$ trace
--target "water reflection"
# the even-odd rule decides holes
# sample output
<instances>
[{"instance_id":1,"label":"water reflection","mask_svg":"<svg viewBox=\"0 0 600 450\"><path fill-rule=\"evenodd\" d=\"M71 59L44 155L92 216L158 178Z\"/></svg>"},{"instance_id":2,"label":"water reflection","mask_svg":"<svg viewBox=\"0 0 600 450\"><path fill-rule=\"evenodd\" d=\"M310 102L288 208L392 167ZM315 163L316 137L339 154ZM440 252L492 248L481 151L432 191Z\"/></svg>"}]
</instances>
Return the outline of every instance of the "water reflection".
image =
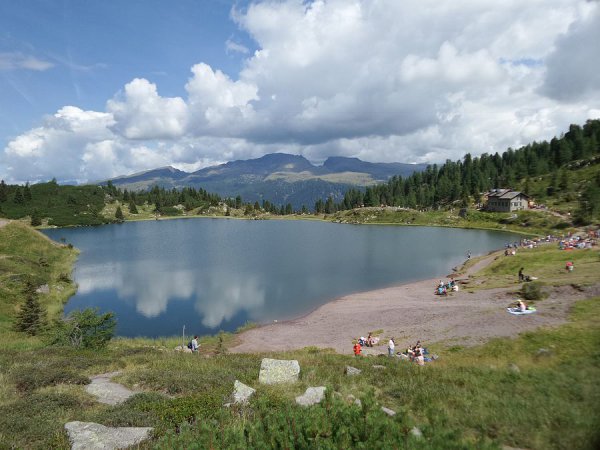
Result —
<instances>
[{"instance_id":1,"label":"water reflection","mask_svg":"<svg viewBox=\"0 0 600 450\"><path fill-rule=\"evenodd\" d=\"M102 311L114 311L118 319L117 334L125 336L156 336L177 334L185 324L197 334L213 333L221 329L232 331L247 321L262 322L299 316L338 296L388 285L447 273L451 267L464 259L465 249L471 249L474 255L502 246L506 240L513 240L509 234L481 231L433 228L363 227L304 222L200 220L127 223L123 225L81 229L46 230L50 237L58 241L63 237L81 250L74 274L79 289L64 309L67 313L74 309L97 306Z\"/></svg>"}]
</instances>

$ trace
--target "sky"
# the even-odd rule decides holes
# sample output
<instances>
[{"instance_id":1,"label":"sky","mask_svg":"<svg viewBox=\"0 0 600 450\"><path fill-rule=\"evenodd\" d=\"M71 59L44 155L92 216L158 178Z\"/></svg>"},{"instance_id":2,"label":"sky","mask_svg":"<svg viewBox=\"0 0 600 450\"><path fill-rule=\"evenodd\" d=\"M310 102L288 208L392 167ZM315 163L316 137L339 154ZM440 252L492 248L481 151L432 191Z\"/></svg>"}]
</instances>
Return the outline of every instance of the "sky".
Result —
<instances>
[{"instance_id":1,"label":"sky","mask_svg":"<svg viewBox=\"0 0 600 450\"><path fill-rule=\"evenodd\" d=\"M596 0L290 0L264 1L190 0L0 0L0 178L10 183L37 182L55 178L60 182L91 182L169 165L188 172L233 160L256 158L274 152L298 153L318 165L330 156L347 156L373 162L439 163L472 155L497 152L560 135L569 125L600 117L600 2Z\"/></svg>"}]
</instances>

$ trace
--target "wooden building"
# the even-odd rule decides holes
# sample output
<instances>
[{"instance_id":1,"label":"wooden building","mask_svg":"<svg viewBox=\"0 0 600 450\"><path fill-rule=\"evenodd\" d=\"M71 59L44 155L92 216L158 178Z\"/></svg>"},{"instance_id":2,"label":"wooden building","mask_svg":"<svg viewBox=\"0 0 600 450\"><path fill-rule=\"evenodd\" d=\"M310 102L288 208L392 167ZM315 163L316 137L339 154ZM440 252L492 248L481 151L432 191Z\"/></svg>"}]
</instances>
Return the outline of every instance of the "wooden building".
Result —
<instances>
[{"instance_id":1,"label":"wooden building","mask_svg":"<svg viewBox=\"0 0 600 450\"><path fill-rule=\"evenodd\" d=\"M494 189L487 193L487 197L486 210L490 211L505 212L509 212L529 209L529 203L530 197L521 192L508 189Z\"/></svg>"}]
</instances>

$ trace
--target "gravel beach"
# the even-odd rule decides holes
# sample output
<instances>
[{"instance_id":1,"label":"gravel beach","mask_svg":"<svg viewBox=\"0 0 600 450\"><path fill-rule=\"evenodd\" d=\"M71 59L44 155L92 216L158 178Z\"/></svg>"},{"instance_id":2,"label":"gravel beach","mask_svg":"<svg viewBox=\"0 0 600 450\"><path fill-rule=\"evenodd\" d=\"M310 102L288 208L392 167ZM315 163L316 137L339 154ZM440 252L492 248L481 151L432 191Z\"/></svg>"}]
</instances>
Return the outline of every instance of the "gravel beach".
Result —
<instances>
[{"instance_id":1,"label":"gravel beach","mask_svg":"<svg viewBox=\"0 0 600 450\"><path fill-rule=\"evenodd\" d=\"M284 351L303 348L309 346L334 349L337 353L352 354L352 340L360 336L366 336L370 331L381 330L381 345L373 349L375 353L385 352L388 338L394 337L397 349L402 349L419 340L425 343L442 342L447 344L468 346L482 343L494 337L508 337L544 326L555 326L566 322L571 305L577 300L595 295L600 289L598 285L583 293L569 286L552 289L549 297L539 304L537 313L524 316L515 316L507 313L506 308L516 297L510 292L518 289L518 285L511 289L478 290L472 294L463 289L447 297L435 296L433 292L439 281L439 277L381 289L344 296L322 306L303 317L288 321L264 325L239 334L240 344L230 349L234 353ZM495 252L481 259L461 276L465 277L480 270L503 252Z\"/></svg>"}]
</instances>

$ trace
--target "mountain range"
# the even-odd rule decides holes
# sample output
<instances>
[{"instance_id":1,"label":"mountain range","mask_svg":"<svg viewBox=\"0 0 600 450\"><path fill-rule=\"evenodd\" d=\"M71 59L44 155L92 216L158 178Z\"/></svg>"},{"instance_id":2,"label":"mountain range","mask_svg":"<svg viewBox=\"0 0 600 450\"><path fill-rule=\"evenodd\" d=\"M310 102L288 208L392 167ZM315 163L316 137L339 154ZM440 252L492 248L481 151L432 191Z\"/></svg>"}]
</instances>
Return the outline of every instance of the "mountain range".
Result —
<instances>
[{"instance_id":1,"label":"mountain range","mask_svg":"<svg viewBox=\"0 0 600 450\"><path fill-rule=\"evenodd\" d=\"M220 165L209 167L190 173L170 167L159 168L131 175L114 178L110 180L115 186L134 191L147 189L156 186L179 189L185 187L201 188L209 192L218 194L222 197L235 197L240 195L245 202L251 202L267 200L277 205L283 205L290 203L296 210L305 205L310 209L318 199L326 200L331 195L336 202L343 198L344 192L351 188L361 188L386 181L393 176L406 176L426 168L426 164L384 163L372 163L363 161L357 158L337 157L330 157L320 166L313 165L303 156L280 153L272 153L256 159L230 161Z\"/></svg>"}]
</instances>

